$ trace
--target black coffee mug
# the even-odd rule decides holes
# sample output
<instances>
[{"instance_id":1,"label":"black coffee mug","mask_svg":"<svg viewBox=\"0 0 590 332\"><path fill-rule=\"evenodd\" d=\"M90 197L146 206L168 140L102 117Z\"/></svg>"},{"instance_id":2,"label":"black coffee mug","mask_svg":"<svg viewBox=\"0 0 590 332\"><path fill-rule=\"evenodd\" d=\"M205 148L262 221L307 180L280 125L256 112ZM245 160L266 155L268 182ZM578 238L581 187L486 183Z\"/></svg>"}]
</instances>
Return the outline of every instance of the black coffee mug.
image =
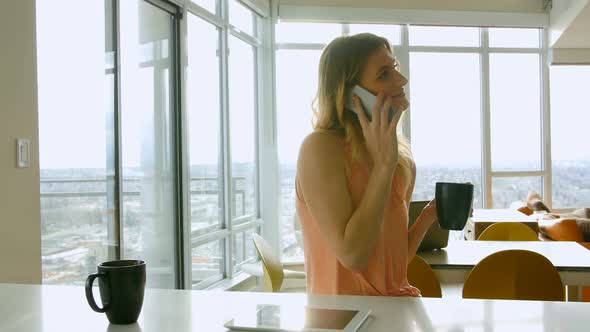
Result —
<instances>
[{"instance_id":1,"label":"black coffee mug","mask_svg":"<svg viewBox=\"0 0 590 332\"><path fill-rule=\"evenodd\" d=\"M470 215L473 199L473 194L474 188L473 184L467 183L455 183L437 182L435 190L436 205L438 221L442 229L455 230L462 230L464 227Z\"/></svg>"},{"instance_id":2,"label":"black coffee mug","mask_svg":"<svg viewBox=\"0 0 590 332\"><path fill-rule=\"evenodd\" d=\"M130 324L136 322L139 316L143 304L144 292L146 280L146 263L141 260L119 260L101 263L98 267L98 273L89 275L86 281L85 289L87 301L93 310L100 313L106 313L108 320L114 324ZM99 278L99 290L103 306L101 309L96 303L92 291L92 284L96 278Z\"/></svg>"}]
</instances>

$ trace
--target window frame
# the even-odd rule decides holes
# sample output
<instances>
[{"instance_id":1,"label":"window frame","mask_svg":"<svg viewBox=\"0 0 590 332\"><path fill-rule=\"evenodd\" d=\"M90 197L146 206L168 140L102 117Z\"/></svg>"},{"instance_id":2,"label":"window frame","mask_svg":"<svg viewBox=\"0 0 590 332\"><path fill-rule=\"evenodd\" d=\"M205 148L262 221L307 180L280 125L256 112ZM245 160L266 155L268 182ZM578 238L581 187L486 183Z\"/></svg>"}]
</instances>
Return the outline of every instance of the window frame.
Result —
<instances>
[{"instance_id":1,"label":"window frame","mask_svg":"<svg viewBox=\"0 0 590 332\"><path fill-rule=\"evenodd\" d=\"M186 212L184 218L184 230L188 235L184 237L185 245L185 257L184 264L188 267L184 275L185 283L185 289L209 289L226 279L231 279L240 273L239 269L244 264L256 261L257 257L238 263L234 265L234 238L250 230L260 233L264 223L262 215L260 172L261 168L260 125L260 114L268 114L269 106L262 98L262 92L268 84L268 74L260 68L265 58L264 52L268 43L269 18L261 16L255 11L242 4L238 4L251 11L254 18L254 29L256 36L249 35L234 27L229 20L229 2L234 0L217 0L217 15L212 13L189 0L185 0L185 16L194 15L196 19L201 19L219 29L220 37L220 73L219 88L221 101L220 116L220 143L222 147L220 161L223 171L221 175L223 186L223 211L220 223L214 226L191 233L190 216ZM253 65L254 83L254 111L255 121L254 136L255 148L254 156L255 164L254 213L232 219L232 187L231 183L232 175L230 129L229 86L229 37L234 37L254 48L254 61ZM192 277L192 248L213 243L224 240L223 253L223 272L193 285ZM185 211L190 211L190 190L185 184L183 205ZM188 128L183 128L183 151L188 156ZM183 178L190 176L190 165L187 157L183 162ZM189 38L188 33L188 20L184 18L181 22L183 33L183 39ZM186 68L188 56L185 43L183 45L183 68ZM183 104L186 105L186 98L183 97ZM183 116L186 112L186 107L183 107Z\"/></svg>"}]
</instances>

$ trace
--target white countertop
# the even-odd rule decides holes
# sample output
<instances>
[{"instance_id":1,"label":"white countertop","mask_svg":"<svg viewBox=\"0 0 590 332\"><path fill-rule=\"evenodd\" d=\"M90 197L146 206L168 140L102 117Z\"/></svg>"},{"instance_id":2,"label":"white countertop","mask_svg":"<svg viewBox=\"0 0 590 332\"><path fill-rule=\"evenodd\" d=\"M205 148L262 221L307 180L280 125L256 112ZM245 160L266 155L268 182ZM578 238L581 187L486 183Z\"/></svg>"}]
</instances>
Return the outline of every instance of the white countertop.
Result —
<instances>
[{"instance_id":1,"label":"white countertop","mask_svg":"<svg viewBox=\"0 0 590 332\"><path fill-rule=\"evenodd\" d=\"M138 332L173 331L226 331L222 324L233 316L254 312L257 304L277 304L289 307L300 307L306 304L331 308L367 308L373 311L372 318L362 326L361 331L443 331L448 332L471 331L588 331L590 324L590 304L586 303L444 299L340 296L307 296L303 294L282 294L239 292L218 292L147 289L143 309L138 323L130 325L109 325L106 315L93 312L86 302L83 287L0 284L0 331L4 332L97 331L103 332L128 331Z\"/></svg>"}]
</instances>

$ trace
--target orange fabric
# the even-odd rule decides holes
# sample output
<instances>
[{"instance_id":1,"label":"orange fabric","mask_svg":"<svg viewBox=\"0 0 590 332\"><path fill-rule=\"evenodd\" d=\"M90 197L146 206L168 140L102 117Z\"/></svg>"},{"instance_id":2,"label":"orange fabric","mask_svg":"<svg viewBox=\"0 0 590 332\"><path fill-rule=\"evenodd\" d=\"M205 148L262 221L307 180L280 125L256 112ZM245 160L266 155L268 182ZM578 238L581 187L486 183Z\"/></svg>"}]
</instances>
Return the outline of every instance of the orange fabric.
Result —
<instances>
[{"instance_id":1,"label":"orange fabric","mask_svg":"<svg viewBox=\"0 0 590 332\"><path fill-rule=\"evenodd\" d=\"M561 219L556 215L549 215L545 218L549 218L553 217L558 219L543 219L539 220L540 236L545 236L552 240L565 241L573 241L577 242L582 246L590 250L590 242L583 242L584 238L575 219ZM582 286L582 302L590 302L590 286Z\"/></svg>"},{"instance_id":2,"label":"orange fabric","mask_svg":"<svg viewBox=\"0 0 590 332\"><path fill-rule=\"evenodd\" d=\"M407 279L408 261L408 239L405 235L403 243L391 243L392 234L408 233L408 205L405 199L405 191L408 184L406 178L401 174L399 166L394 175L392 187L384 215L384 223L382 232L369 259L367 270L359 273L349 270L340 262L322 235L318 226L301 195L297 191L297 212L301 222L304 246L307 290L310 294L350 295L397 296L420 296L419 290L409 284ZM369 171L363 164L350 161L350 152L347 151L350 167L348 172L349 188L354 206L359 206L368 182ZM300 188L298 182L295 187Z\"/></svg>"},{"instance_id":3,"label":"orange fabric","mask_svg":"<svg viewBox=\"0 0 590 332\"><path fill-rule=\"evenodd\" d=\"M582 288L582 302L590 302L590 286L585 286L583 287ZM590 251L590 242L580 242L579 244L587 249L589 249Z\"/></svg>"},{"instance_id":4,"label":"orange fabric","mask_svg":"<svg viewBox=\"0 0 590 332\"><path fill-rule=\"evenodd\" d=\"M522 213L528 216L532 215L534 211L529 208L530 207L524 206L517 209L517 210Z\"/></svg>"},{"instance_id":5,"label":"orange fabric","mask_svg":"<svg viewBox=\"0 0 590 332\"><path fill-rule=\"evenodd\" d=\"M547 236L553 240L560 241L569 241L582 242L584 241L583 236L575 220L573 219L550 219L548 220L539 220L539 228L542 233Z\"/></svg>"}]
</instances>

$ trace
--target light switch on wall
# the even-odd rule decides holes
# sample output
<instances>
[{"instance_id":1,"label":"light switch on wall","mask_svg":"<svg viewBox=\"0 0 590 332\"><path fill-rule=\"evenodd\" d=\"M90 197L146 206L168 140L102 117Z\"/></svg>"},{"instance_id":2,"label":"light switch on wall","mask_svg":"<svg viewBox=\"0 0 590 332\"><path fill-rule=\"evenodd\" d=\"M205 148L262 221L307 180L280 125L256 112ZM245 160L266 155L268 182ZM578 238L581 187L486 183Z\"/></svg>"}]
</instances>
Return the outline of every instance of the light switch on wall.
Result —
<instances>
[{"instance_id":1,"label":"light switch on wall","mask_svg":"<svg viewBox=\"0 0 590 332\"><path fill-rule=\"evenodd\" d=\"M30 163L30 140L28 139L18 139L17 142L17 168L28 168Z\"/></svg>"}]
</instances>

